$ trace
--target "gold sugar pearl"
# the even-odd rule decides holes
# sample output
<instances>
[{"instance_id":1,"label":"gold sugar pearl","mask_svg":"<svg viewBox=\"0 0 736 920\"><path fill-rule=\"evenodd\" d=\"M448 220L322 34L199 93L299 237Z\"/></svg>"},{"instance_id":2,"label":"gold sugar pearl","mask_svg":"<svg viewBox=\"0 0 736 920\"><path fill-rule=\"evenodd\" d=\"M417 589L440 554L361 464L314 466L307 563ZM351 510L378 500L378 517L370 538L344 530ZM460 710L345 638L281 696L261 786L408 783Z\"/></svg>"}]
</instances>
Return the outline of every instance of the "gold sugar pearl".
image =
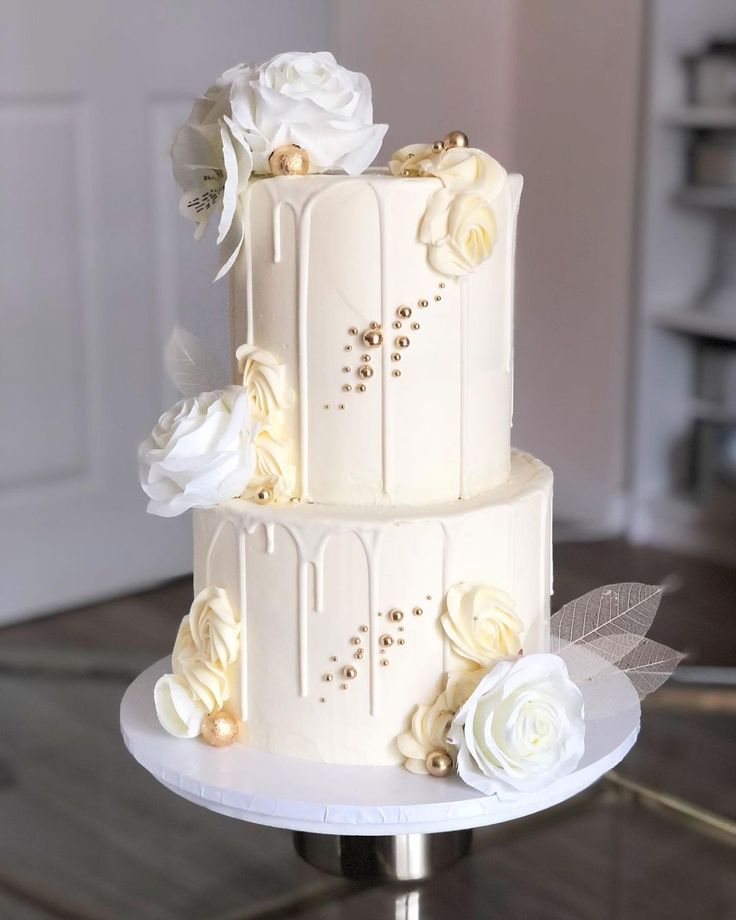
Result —
<instances>
[{"instance_id":1,"label":"gold sugar pearl","mask_svg":"<svg viewBox=\"0 0 736 920\"><path fill-rule=\"evenodd\" d=\"M358 673L356 669L350 665L346 665L342 670L342 674L345 679L351 680L356 678Z\"/></svg>"},{"instance_id":2,"label":"gold sugar pearl","mask_svg":"<svg viewBox=\"0 0 736 920\"><path fill-rule=\"evenodd\" d=\"M383 336L379 329L373 328L363 333L362 339L364 344L368 347L377 347L381 345L383 340Z\"/></svg>"},{"instance_id":3,"label":"gold sugar pearl","mask_svg":"<svg viewBox=\"0 0 736 920\"><path fill-rule=\"evenodd\" d=\"M263 505L271 503L274 499L274 493L269 487L263 487L256 492L255 499L256 502Z\"/></svg>"},{"instance_id":4,"label":"gold sugar pearl","mask_svg":"<svg viewBox=\"0 0 736 920\"><path fill-rule=\"evenodd\" d=\"M415 322L411 324L411 328L415 331L420 329L420 324L416 322Z\"/></svg>"},{"instance_id":5,"label":"gold sugar pearl","mask_svg":"<svg viewBox=\"0 0 736 920\"><path fill-rule=\"evenodd\" d=\"M409 177L411 174L409 170L407 169L402 169L401 174L401 176L405 177Z\"/></svg>"},{"instance_id":6,"label":"gold sugar pearl","mask_svg":"<svg viewBox=\"0 0 736 920\"><path fill-rule=\"evenodd\" d=\"M342 690L346 690L348 689L348 685L344 683L340 685L340 689Z\"/></svg>"},{"instance_id":7,"label":"gold sugar pearl","mask_svg":"<svg viewBox=\"0 0 736 920\"><path fill-rule=\"evenodd\" d=\"M349 366L343 366L342 371L344 373L350 373L351 369Z\"/></svg>"},{"instance_id":8,"label":"gold sugar pearl","mask_svg":"<svg viewBox=\"0 0 736 920\"><path fill-rule=\"evenodd\" d=\"M349 344L345 346L344 349L347 352L352 351L352 345Z\"/></svg>"},{"instance_id":9,"label":"gold sugar pearl","mask_svg":"<svg viewBox=\"0 0 736 920\"><path fill-rule=\"evenodd\" d=\"M388 659L384 658L380 661L380 665L383 667L388 667L390 663Z\"/></svg>"},{"instance_id":10,"label":"gold sugar pearl","mask_svg":"<svg viewBox=\"0 0 736 920\"><path fill-rule=\"evenodd\" d=\"M428 307L429 303L427 299L420 299L418 303L419 307L424 308Z\"/></svg>"},{"instance_id":11,"label":"gold sugar pearl","mask_svg":"<svg viewBox=\"0 0 736 920\"><path fill-rule=\"evenodd\" d=\"M403 638L399 638L398 641L398 645L402 646L405 645L406 640Z\"/></svg>"},{"instance_id":12,"label":"gold sugar pearl","mask_svg":"<svg viewBox=\"0 0 736 920\"><path fill-rule=\"evenodd\" d=\"M204 741L209 745L215 747L224 747L233 743L238 736L239 728L238 721L230 714L221 709L220 711L205 716L201 724L201 734Z\"/></svg>"},{"instance_id":13,"label":"gold sugar pearl","mask_svg":"<svg viewBox=\"0 0 736 920\"><path fill-rule=\"evenodd\" d=\"M364 379L368 379L373 376L374 372L372 367L366 364L364 364L358 368L358 375Z\"/></svg>"},{"instance_id":14,"label":"gold sugar pearl","mask_svg":"<svg viewBox=\"0 0 736 920\"><path fill-rule=\"evenodd\" d=\"M371 360L371 355L369 354L365 354L361 355L361 362L365 363L369 363Z\"/></svg>"},{"instance_id":15,"label":"gold sugar pearl","mask_svg":"<svg viewBox=\"0 0 736 920\"><path fill-rule=\"evenodd\" d=\"M339 404L338 406L338 410L343 410L345 409L345 405L343 404Z\"/></svg>"},{"instance_id":16,"label":"gold sugar pearl","mask_svg":"<svg viewBox=\"0 0 736 920\"><path fill-rule=\"evenodd\" d=\"M401 354L400 354L396 352L391 354L391 360L395 362L401 361Z\"/></svg>"},{"instance_id":17,"label":"gold sugar pearl","mask_svg":"<svg viewBox=\"0 0 736 920\"><path fill-rule=\"evenodd\" d=\"M376 321L372 321L371 323L370 321L370 328L373 329L379 329L380 327L380 323Z\"/></svg>"},{"instance_id":18,"label":"gold sugar pearl","mask_svg":"<svg viewBox=\"0 0 736 920\"><path fill-rule=\"evenodd\" d=\"M436 302L440 302L442 299L441 295L436 295L435 294L434 299Z\"/></svg>"},{"instance_id":19,"label":"gold sugar pearl","mask_svg":"<svg viewBox=\"0 0 736 920\"><path fill-rule=\"evenodd\" d=\"M455 130L447 133L443 139L443 144L444 148L465 147L469 146L469 140L467 135L461 131Z\"/></svg>"},{"instance_id":20,"label":"gold sugar pearl","mask_svg":"<svg viewBox=\"0 0 736 920\"><path fill-rule=\"evenodd\" d=\"M401 305L397 310L397 314L400 318L405 319L411 318L412 312L411 308L407 305Z\"/></svg>"},{"instance_id":21,"label":"gold sugar pearl","mask_svg":"<svg viewBox=\"0 0 736 920\"><path fill-rule=\"evenodd\" d=\"M395 608L389 611L388 615L389 619L393 622L399 622L403 620L404 616L403 612L399 609Z\"/></svg>"},{"instance_id":22,"label":"gold sugar pearl","mask_svg":"<svg viewBox=\"0 0 736 920\"><path fill-rule=\"evenodd\" d=\"M369 627L366 625L361 625L359 628L360 632L366 633L367 631L368 633Z\"/></svg>"},{"instance_id":23,"label":"gold sugar pearl","mask_svg":"<svg viewBox=\"0 0 736 920\"><path fill-rule=\"evenodd\" d=\"M400 329L402 328L402 324L401 322L397 320L392 323L392 328L396 329Z\"/></svg>"},{"instance_id":24,"label":"gold sugar pearl","mask_svg":"<svg viewBox=\"0 0 736 920\"><path fill-rule=\"evenodd\" d=\"M398 629L399 632L403 632L405 631L405 627L401 626L399 626Z\"/></svg>"},{"instance_id":25,"label":"gold sugar pearl","mask_svg":"<svg viewBox=\"0 0 736 920\"><path fill-rule=\"evenodd\" d=\"M393 645L394 641L393 637L388 634L383 634L379 639L379 644L381 648L387 648Z\"/></svg>"},{"instance_id":26,"label":"gold sugar pearl","mask_svg":"<svg viewBox=\"0 0 736 920\"><path fill-rule=\"evenodd\" d=\"M354 658L358 660L362 660L364 656L364 652L363 649L359 649L354 653Z\"/></svg>"},{"instance_id":27,"label":"gold sugar pearl","mask_svg":"<svg viewBox=\"0 0 736 920\"><path fill-rule=\"evenodd\" d=\"M362 383L358 385L356 389L360 392L364 392L366 391L366 387L364 383L363 385Z\"/></svg>"},{"instance_id":28,"label":"gold sugar pearl","mask_svg":"<svg viewBox=\"0 0 736 920\"><path fill-rule=\"evenodd\" d=\"M392 376L396 378L400 377L402 372L398 369L394 369L392 372Z\"/></svg>"},{"instance_id":29,"label":"gold sugar pearl","mask_svg":"<svg viewBox=\"0 0 736 920\"><path fill-rule=\"evenodd\" d=\"M328 410L329 410L330 406L329 404L324 404L323 409Z\"/></svg>"},{"instance_id":30,"label":"gold sugar pearl","mask_svg":"<svg viewBox=\"0 0 736 920\"><path fill-rule=\"evenodd\" d=\"M431 776L438 777L444 777L449 775L452 771L454 764L452 756L443 750L437 750L428 754L425 762L427 771Z\"/></svg>"},{"instance_id":31,"label":"gold sugar pearl","mask_svg":"<svg viewBox=\"0 0 736 920\"><path fill-rule=\"evenodd\" d=\"M432 149L435 153L439 153L445 149L444 141L437 141L432 144Z\"/></svg>"},{"instance_id":32,"label":"gold sugar pearl","mask_svg":"<svg viewBox=\"0 0 736 920\"><path fill-rule=\"evenodd\" d=\"M358 328L354 326L351 326L348 330L348 334L353 336L358 334Z\"/></svg>"},{"instance_id":33,"label":"gold sugar pearl","mask_svg":"<svg viewBox=\"0 0 736 920\"><path fill-rule=\"evenodd\" d=\"M332 656L330 656L329 660L332 662L337 662L338 660L338 656L334 655Z\"/></svg>"},{"instance_id":34,"label":"gold sugar pearl","mask_svg":"<svg viewBox=\"0 0 736 920\"><path fill-rule=\"evenodd\" d=\"M361 645L362 641L360 637L358 636L353 636L350 641L354 645Z\"/></svg>"},{"instance_id":35,"label":"gold sugar pearl","mask_svg":"<svg viewBox=\"0 0 736 920\"><path fill-rule=\"evenodd\" d=\"M410 339L406 336L400 336L396 338L395 343L396 346L403 349L409 347L410 343Z\"/></svg>"},{"instance_id":36,"label":"gold sugar pearl","mask_svg":"<svg viewBox=\"0 0 736 920\"><path fill-rule=\"evenodd\" d=\"M424 612L422 608L417 606L413 610L413 614L416 616L422 616Z\"/></svg>"},{"instance_id":37,"label":"gold sugar pearl","mask_svg":"<svg viewBox=\"0 0 736 920\"><path fill-rule=\"evenodd\" d=\"M343 391L348 392L352 391L352 385L350 384L346 384L342 386Z\"/></svg>"},{"instance_id":38,"label":"gold sugar pearl","mask_svg":"<svg viewBox=\"0 0 736 920\"><path fill-rule=\"evenodd\" d=\"M444 282L440 282L438 286L439 286L439 288L443 289L446 287L446 283Z\"/></svg>"},{"instance_id":39,"label":"gold sugar pearl","mask_svg":"<svg viewBox=\"0 0 736 920\"><path fill-rule=\"evenodd\" d=\"M332 682L334 678L333 679L333 675L329 673L324 673L322 679L325 682Z\"/></svg>"},{"instance_id":40,"label":"gold sugar pearl","mask_svg":"<svg viewBox=\"0 0 736 920\"><path fill-rule=\"evenodd\" d=\"M268 160L272 175L298 175L302 176L308 174L310 166L310 161L308 152L295 144L287 144L277 147L271 154Z\"/></svg>"},{"instance_id":41,"label":"gold sugar pearl","mask_svg":"<svg viewBox=\"0 0 736 920\"><path fill-rule=\"evenodd\" d=\"M430 601L432 600L432 596L428 594L427 596L426 594L426 600Z\"/></svg>"},{"instance_id":42,"label":"gold sugar pearl","mask_svg":"<svg viewBox=\"0 0 736 920\"><path fill-rule=\"evenodd\" d=\"M319 700L320 703L326 703L326 698L322 697L320 697Z\"/></svg>"}]
</instances>

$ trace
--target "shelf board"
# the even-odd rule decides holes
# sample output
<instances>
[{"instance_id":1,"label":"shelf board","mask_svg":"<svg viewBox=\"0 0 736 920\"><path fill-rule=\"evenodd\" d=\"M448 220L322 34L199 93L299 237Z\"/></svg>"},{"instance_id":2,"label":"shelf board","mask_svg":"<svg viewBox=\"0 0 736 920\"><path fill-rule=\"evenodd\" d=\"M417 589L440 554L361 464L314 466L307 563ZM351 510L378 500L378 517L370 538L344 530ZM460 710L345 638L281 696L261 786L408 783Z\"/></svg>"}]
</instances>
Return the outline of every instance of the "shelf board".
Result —
<instances>
[{"instance_id":1,"label":"shelf board","mask_svg":"<svg viewBox=\"0 0 736 920\"><path fill-rule=\"evenodd\" d=\"M652 322L656 325L674 331L699 337L736 343L736 309L733 315L727 315L723 313L690 307L686 309L662 309L655 312L652 316Z\"/></svg>"},{"instance_id":2,"label":"shelf board","mask_svg":"<svg viewBox=\"0 0 736 920\"><path fill-rule=\"evenodd\" d=\"M676 203L683 206L704 208L725 209L736 208L736 187L716 186L684 186L676 191L673 197Z\"/></svg>"},{"instance_id":3,"label":"shelf board","mask_svg":"<svg viewBox=\"0 0 736 920\"><path fill-rule=\"evenodd\" d=\"M685 105L666 110L663 114L663 119L667 124L677 127L708 129L736 129L736 106L720 106Z\"/></svg>"}]
</instances>

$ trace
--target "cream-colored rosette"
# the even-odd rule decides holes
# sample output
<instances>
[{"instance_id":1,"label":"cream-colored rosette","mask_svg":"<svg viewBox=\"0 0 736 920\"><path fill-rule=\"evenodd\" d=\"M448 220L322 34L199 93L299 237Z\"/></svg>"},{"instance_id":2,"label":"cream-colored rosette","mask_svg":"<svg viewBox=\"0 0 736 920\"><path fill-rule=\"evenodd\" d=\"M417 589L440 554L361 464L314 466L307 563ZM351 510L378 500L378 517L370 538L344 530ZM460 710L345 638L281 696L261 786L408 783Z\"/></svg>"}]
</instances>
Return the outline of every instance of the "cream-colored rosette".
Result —
<instances>
[{"instance_id":1,"label":"cream-colored rosette","mask_svg":"<svg viewBox=\"0 0 736 920\"><path fill-rule=\"evenodd\" d=\"M450 642L454 652L478 666L487 668L500 658L521 653L524 630L524 625L515 613L513 599L505 592L490 585L474 585L463 582L449 588L446 598L446 609L441 618L442 627Z\"/></svg>"},{"instance_id":2,"label":"cream-colored rosette","mask_svg":"<svg viewBox=\"0 0 736 920\"><path fill-rule=\"evenodd\" d=\"M491 256L498 236L493 204L503 189L506 179L506 171L493 157L479 149L466 146L450 146L449 134L443 143L408 145L395 152L389 164L389 170L393 175L407 177L436 177L444 186L431 194L419 228L419 240L427 245L429 263L440 273L450 276L461 276L473 271Z\"/></svg>"},{"instance_id":3,"label":"cream-colored rosette","mask_svg":"<svg viewBox=\"0 0 736 920\"><path fill-rule=\"evenodd\" d=\"M272 501L287 500L294 494L296 476L295 467L290 458L289 446L283 428L284 412L294 404L295 393L287 385L285 367L277 362L271 353L252 344L243 344L236 350L239 372L250 401L252 414L259 424L259 431L255 441L255 469L242 497L264 503Z\"/></svg>"},{"instance_id":4,"label":"cream-colored rosette","mask_svg":"<svg viewBox=\"0 0 736 920\"><path fill-rule=\"evenodd\" d=\"M195 598L188 615L183 618L178 631L172 655L172 674L166 674L158 680L154 690L155 707L160 723L167 732L178 738L195 738L201 733L203 721L210 715L220 712L230 697L231 690L226 668L237 661L240 651L240 624L224 590L216 586L205 587Z\"/></svg>"}]
</instances>

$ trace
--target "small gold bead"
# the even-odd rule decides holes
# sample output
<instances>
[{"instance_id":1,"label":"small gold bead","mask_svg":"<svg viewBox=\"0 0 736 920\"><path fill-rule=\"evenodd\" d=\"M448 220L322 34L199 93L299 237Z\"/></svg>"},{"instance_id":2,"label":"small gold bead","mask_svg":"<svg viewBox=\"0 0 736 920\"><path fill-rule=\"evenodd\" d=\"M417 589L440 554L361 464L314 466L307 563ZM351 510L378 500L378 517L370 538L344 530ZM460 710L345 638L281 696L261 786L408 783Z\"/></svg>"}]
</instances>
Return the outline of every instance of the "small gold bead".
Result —
<instances>
[{"instance_id":1,"label":"small gold bead","mask_svg":"<svg viewBox=\"0 0 736 920\"><path fill-rule=\"evenodd\" d=\"M223 710L206 716L201 722L201 734L204 741L209 745L215 747L223 747L232 744L238 735L239 729L238 721L231 715Z\"/></svg>"},{"instance_id":2,"label":"small gold bead","mask_svg":"<svg viewBox=\"0 0 736 920\"><path fill-rule=\"evenodd\" d=\"M360 637L358 636L353 636L351 639L351 643L354 645L361 645L362 641Z\"/></svg>"},{"instance_id":3,"label":"small gold bead","mask_svg":"<svg viewBox=\"0 0 736 920\"><path fill-rule=\"evenodd\" d=\"M358 334L358 328L354 326L351 326L348 330L348 334L353 336Z\"/></svg>"},{"instance_id":4,"label":"small gold bead","mask_svg":"<svg viewBox=\"0 0 736 920\"><path fill-rule=\"evenodd\" d=\"M322 697L320 697L319 700L320 703L326 703L326 698Z\"/></svg>"},{"instance_id":5,"label":"small gold bead","mask_svg":"<svg viewBox=\"0 0 736 920\"><path fill-rule=\"evenodd\" d=\"M361 362L365 363L369 363L371 360L371 355L369 354L365 354L361 355Z\"/></svg>"},{"instance_id":6,"label":"small gold bead","mask_svg":"<svg viewBox=\"0 0 736 920\"><path fill-rule=\"evenodd\" d=\"M341 388L346 392L350 392L352 389L352 385L350 384L346 384Z\"/></svg>"},{"instance_id":7,"label":"small gold bead","mask_svg":"<svg viewBox=\"0 0 736 920\"><path fill-rule=\"evenodd\" d=\"M351 680L357 678L357 671L352 665L346 665L342 670L342 674L345 679Z\"/></svg>"},{"instance_id":8,"label":"small gold bead","mask_svg":"<svg viewBox=\"0 0 736 920\"><path fill-rule=\"evenodd\" d=\"M428 594L427 596L426 594L426 599L427 601L431 601L432 600L432 596Z\"/></svg>"},{"instance_id":9,"label":"small gold bead","mask_svg":"<svg viewBox=\"0 0 736 920\"><path fill-rule=\"evenodd\" d=\"M405 319L411 318L412 312L411 308L407 305L401 305L397 310L397 314L400 318Z\"/></svg>"},{"instance_id":10,"label":"small gold bead","mask_svg":"<svg viewBox=\"0 0 736 920\"><path fill-rule=\"evenodd\" d=\"M413 614L416 616L422 616L424 612L422 608L417 606L413 610Z\"/></svg>"},{"instance_id":11,"label":"small gold bead","mask_svg":"<svg viewBox=\"0 0 736 920\"><path fill-rule=\"evenodd\" d=\"M442 152L445 148L443 141L437 141L432 144L432 150L436 153Z\"/></svg>"},{"instance_id":12,"label":"small gold bead","mask_svg":"<svg viewBox=\"0 0 736 920\"><path fill-rule=\"evenodd\" d=\"M436 295L435 294L434 299L436 302L440 302L442 299L441 295Z\"/></svg>"},{"instance_id":13,"label":"small gold bead","mask_svg":"<svg viewBox=\"0 0 736 920\"><path fill-rule=\"evenodd\" d=\"M411 328L415 331L420 329L420 324L416 322L411 324Z\"/></svg>"},{"instance_id":14,"label":"small gold bead","mask_svg":"<svg viewBox=\"0 0 736 920\"><path fill-rule=\"evenodd\" d=\"M372 328L363 333L362 339L364 344L368 347L377 347L381 345L383 340L383 335L378 329Z\"/></svg>"},{"instance_id":15,"label":"small gold bead","mask_svg":"<svg viewBox=\"0 0 736 920\"><path fill-rule=\"evenodd\" d=\"M354 653L354 658L358 660L362 660L364 656L364 651L363 649L359 649Z\"/></svg>"},{"instance_id":16,"label":"small gold bead","mask_svg":"<svg viewBox=\"0 0 736 920\"><path fill-rule=\"evenodd\" d=\"M401 171L401 175L404 177L408 177L410 176L410 172L408 169L404 169Z\"/></svg>"},{"instance_id":17,"label":"small gold bead","mask_svg":"<svg viewBox=\"0 0 736 920\"><path fill-rule=\"evenodd\" d=\"M401 646L405 645L405 641L407 641L403 638L399 638L398 641L398 645L402 645Z\"/></svg>"},{"instance_id":18,"label":"small gold bead","mask_svg":"<svg viewBox=\"0 0 736 920\"><path fill-rule=\"evenodd\" d=\"M368 633L369 627L366 625L361 625L359 628L360 632L366 633L367 631Z\"/></svg>"},{"instance_id":19,"label":"small gold bead","mask_svg":"<svg viewBox=\"0 0 736 920\"><path fill-rule=\"evenodd\" d=\"M324 682L332 682L333 680L333 675L329 673L325 673L322 678Z\"/></svg>"},{"instance_id":20,"label":"small gold bead","mask_svg":"<svg viewBox=\"0 0 736 920\"><path fill-rule=\"evenodd\" d=\"M334 655L332 656L330 656L329 660L333 662L337 662L338 660L338 656Z\"/></svg>"},{"instance_id":21,"label":"small gold bead","mask_svg":"<svg viewBox=\"0 0 736 920\"><path fill-rule=\"evenodd\" d=\"M307 175L310 167L310 161L308 152L295 144L286 144L276 148L269 157L269 165L273 175Z\"/></svg>"},{"instance_id":22,"label":"small gold bead","mask_svg":"<svg viewBox=\"0 0 736 920\"><path fill-rule=\"evenodd\" d=\"M383 667L388 667L390 663L388 659L384 658L380 661L380 665Z\"/></svg>"},{"instance_id":23,"label":"small gold bead","mask_svg":"<svg viewBox=\"0 0 736 920\"><path fill-rule=\"evenodd\" d=\"M427 299L423 299L419 300L418 304L420 308L424 308L428 307L429 303Z\"/></svg>"},{"instance_id":24,"label":"small gold bead","mask_svg":"<svg viewBox=\"0 0 736 920\"><path fill-rule=\"evenodd\" d=\"M401 354L397 352L393 352L391 356L391 360L395 362L401 361Z\"/></svg>"},{"instance_id":25,"label":"small gold bead","mask_svg":"<svg viewBox=\"0 0 736 920\"><path fill-rule=\"evenodd\" d=\"M402 323L397 320L392 323L392 328L397 329L397 330L402 328Z\"/></svg>"},{"instance_id":26,"label":"small gold bead","mask_svg":"<svg viewBox=\"0 0 736 920\"><path fill-rule=\"evenodd\" d=\"M344 683L340 685L340 689L342 690L346 690L348 689L348 685Z\"/></svg>"},{"instance_id":27,"label":"small gold bead","mask_svg":"<svg viewBox=\"0 0 736 920\"><path fill-rule=\"evenodd\" d=\"M445 148L466 147L470 144L467 136L464 132L455 130L447 133L443 139L443 144Z\"/></svg>"},{"instance_id":28,"label":"small gold bead","mask_svg":"<svg viewBox=\"0 0 736 920\"><path fill-rule=\"evenodd\" d=\"M376 330L374 329L379 329L381 324L380 323L376 321L372 321L371 323L370 321L370 328Z\"/></svg>"},{"instance_id":29,"label":"small gold bead","mask_svg":"<svg viewBox=\"0 0 736 920\"><path fill-rule=\"evenodd\" d=\"M324 404L323 408L326 410L329 410L330 406L329 404Z\"/></svg>"},{"instance_id":30,"label":"small gold bead","mask_svg":"<svg viewBox=\"0 0 736 920\"><path fill-rule=\"evenodd\" d=\"M444 282L440 282L438 286L439 286L439 288L443 289L446 287L446 283Z\"/></svg>"},{"instance_id":31,"label":"small gold bead","mask_svg":"<svg viewBox=\"0 0 736 920\"><path fill-rule=\"evenodd\" d=\"M257 491L255 498L256 502L263 505L271 503L274 498L273 490L267 487L263 487Z\"/></svg>"},{"instance_id":32,"label":"small gold bead","mask_svg":"<svg viewBox=\"0 0 736 920\"><path fill-rule=\"evenodd\" d=\"M349 344L345 346L344 350L347 352L352 351L352 345L349 345Z\"/></svg>"},{"instance_id":33,"label":"small gold bead","mask_svg":"<svg viewBox=\"0 0 736 920\"><path fill-rule=\"evenodd\" d=\"M343 366L342 371L344 373L350 373L351 369L349 366Z\"/></svg>"},{"instance_id":34,"label":"small gold bead","mask_svg":"<svg viewBox=\"0 0 736 920\"><path fill-rule=\"evenodd\" d=\"M395 608L390 610L388 614L389 619L393 622L399 622L403 620L404 616L403 612L399 609Z\"/></svg>"},{"instance_id":35,"label":"small gold bead","mask_svg":"<svg viewBox=\"0 0 736 920\"><path fill-rule=\"evenodd\" d=\"M379 646L384 649L389 647L393 645L394 641L393 637L388 634L383 634L379 639Z\"/></svg>"},{"instance_id":36,"label":"small gold bead","mask_svg":"<svg viewBox=\"0 0 736 920\"><path fill-rule=\"evenodd\" d=\"M394 369L392 372L392 376L396 378L400 377L402 372L398 369Z\"/></svg>"},{"instance_id":37,"label":"small gold bead","mask_svg":"<svg viewBox=\"0 0 736 920\"><path fill-rule=\"evenodd\" d=\"M339 404L338 406L338 410L343 410L345 409L345 405L343 404Z\"/></svg>"},{"instance_id":38,"label":"small gold bead","mask_svg":"<svg viewBox=\"0 0 736 920\"><path fill-rule=\"evenodd\" d=\"M401 626L399 626L398 629L399 632L403 632L405 631L405 627Z\"/></svg>"},{"instance_id":39,"label":"small gold bead","mask_svg":"<svg viewBox=\"0 0 736 920\"><path fill-rule=\"evenodd\" d=\"M450 774L453 768L453 760L450 754L442 750L436 750L427 755L426 762L426 767L429 774L435 777L444 777Z\"/></svg>"},{"instance_id":40,"label":"small gold bead","mask_svg":"<svg viewBox=\"0 0 736 920\"><path fill-rule=\"evenodd\" d=\"M360 392L364 392L366 391L366 387L364 383L363 385L362 383L358 385L356 389Z\"/></svg>"},{"instance_id":41,"label":"small gold bead","mask_svg":"<svg viewBox=\"0 0 736 920\"><path fill-rule=\"evenodd\" d=\"M358 375L364 379L368 379L373 376L374 371L372 367L366 364L364 364L358 368Z\"/></svg>"},{"instance_id":42,"label":"small gold bead","mask_svg":"<svg viewBox=\"0 0 736 920\"><path fill-rule=\"evenodd\" d=\"M396 338L395 343L396 346L403 349L409 347L410 343L410 339L406 336L400 336Z\"/></svg>"}]
</instances>

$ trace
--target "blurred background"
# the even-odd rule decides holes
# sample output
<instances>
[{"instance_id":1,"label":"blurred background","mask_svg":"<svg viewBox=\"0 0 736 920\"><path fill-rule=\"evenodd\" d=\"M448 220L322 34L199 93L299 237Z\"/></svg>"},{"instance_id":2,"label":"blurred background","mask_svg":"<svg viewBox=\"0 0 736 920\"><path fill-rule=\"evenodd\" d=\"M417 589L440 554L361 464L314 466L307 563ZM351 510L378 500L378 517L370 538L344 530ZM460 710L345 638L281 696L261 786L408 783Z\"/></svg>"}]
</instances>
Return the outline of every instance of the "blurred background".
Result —
<instances>
[{"instance_id":1,"label":"blurred background","mask_svg":"<svg viewBox=\"0 0 736 920\"><path fill-rule=\"evenodd\" d=\"M0 801L7 833L0 832L0 915L126 917L123 905L136 902L139 916L292 916L288 913L244 913L238 863L229 868L233 905L215 909L192 899L218 876L214 858L173 907L162 890L133 902L134 881L158 859L141 855L176 827L183 836L156 871L179 884L191 847L182 841L206 822L214 836L233 824L172 800L158 825L153 816L163 795L127 761L117 738L116 705L129 678L167 650L192 594L190 520L148 517L137 479L135 448L176 395L163 374L160 350L177 322L226 352L228 282L212 285L215 241L196 244L179 211L167 150L195 97L228 65L288 50L332 50L343 65L370 75L376 120L391 125L379 163L396 147L459 129L525 179L517 259L515 443L549 462L556 474L555 607L599 584L619 580L668 581L656 636L690 655L683 672L712 713L736 712L732 697L701 695L734 683L736 568L736 6L732 0L452 0L268 0L126 0L3 0L0 39L0 528ZM721 766L734 753L732 720L708 724L691 697L677 697L631 770L659 778L688 730ZM293 868L267 831L254 829L267 898L276 897ZM689 916L733 916L734 893L706 875ZM714 809L731 785L689 784L687 761L669 777L676 791L708 796ZM714 863L715 855L694 845L669 857ZM132 809L145 824L148 844L128 826ZM603 915L587 903L559 917ZM82 873L74 853L96 840ZM634 901L614 916L640 916ZM73 842L59 827L77 827Z\"/></svg>"}]
</instances>

